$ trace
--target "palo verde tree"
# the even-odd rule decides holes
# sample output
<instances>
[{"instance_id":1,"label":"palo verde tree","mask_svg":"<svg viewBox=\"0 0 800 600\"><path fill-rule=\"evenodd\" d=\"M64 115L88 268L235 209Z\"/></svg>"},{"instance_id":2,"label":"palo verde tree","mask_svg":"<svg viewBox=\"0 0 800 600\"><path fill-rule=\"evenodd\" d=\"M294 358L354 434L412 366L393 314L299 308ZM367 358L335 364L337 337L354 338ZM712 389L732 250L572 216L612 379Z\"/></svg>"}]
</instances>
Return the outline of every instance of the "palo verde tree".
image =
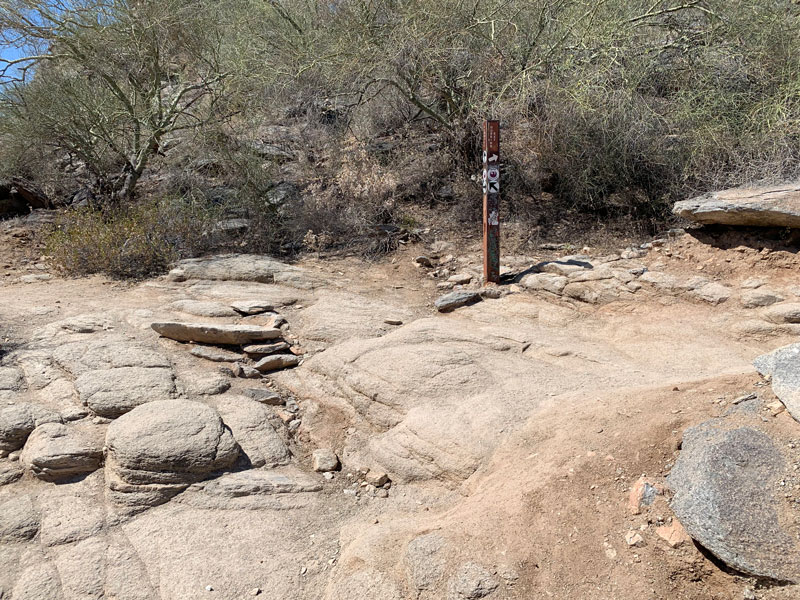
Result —
<instances>
[{"instance_id":1,"label":"palo verde tree","mask_svg":"<svg viewBox=\"0 0 800 600\"><path fill-rule=\"evenodd\" d=\"M0 44L15 49L14 57L0 59L0 126L10 138L40 140L53 150L79 160L93 176L100 190L116 199L131 199L144 170L166 141L178 139L178 132L197 128L223 116L219 106L226 76L220 65L222 33L220 3L211 0L0 0Z\"/></svg>"}]
</instances>

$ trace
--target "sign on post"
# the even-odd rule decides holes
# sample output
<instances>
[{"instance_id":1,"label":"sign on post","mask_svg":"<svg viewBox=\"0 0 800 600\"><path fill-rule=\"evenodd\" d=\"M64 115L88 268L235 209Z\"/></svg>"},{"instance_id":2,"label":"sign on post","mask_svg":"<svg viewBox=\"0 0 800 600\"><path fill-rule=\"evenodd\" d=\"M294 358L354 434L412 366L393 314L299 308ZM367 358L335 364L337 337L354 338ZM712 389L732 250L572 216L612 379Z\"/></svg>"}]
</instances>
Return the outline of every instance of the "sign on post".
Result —
<instances>
[{"instance_id":1,"label":"sign on post","mask_svg":"<svg viewBox=\"0 0 800 600\"><path fill-rule=\"evenodd\" d=\"M500 174L499 153L500 134L499 121L495 120L486 120L483 127L483 241L484 263L484 282L499 283L500 277L499 211Z\"/></svg>"}]
</instances>

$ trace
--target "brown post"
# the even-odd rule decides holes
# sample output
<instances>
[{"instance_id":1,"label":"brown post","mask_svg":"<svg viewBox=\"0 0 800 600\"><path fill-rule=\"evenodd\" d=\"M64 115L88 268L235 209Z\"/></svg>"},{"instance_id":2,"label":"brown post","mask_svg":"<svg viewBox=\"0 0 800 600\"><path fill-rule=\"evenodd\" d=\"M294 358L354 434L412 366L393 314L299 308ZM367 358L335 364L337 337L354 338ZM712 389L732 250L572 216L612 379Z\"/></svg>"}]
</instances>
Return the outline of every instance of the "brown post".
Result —
<instances>
[{"instance_id":1,"label":"brown post","mask_svg":"<svg viewBox=\"0 0 800 600\"><path fill-rule=\"evenodd\" d=\"M500 143L500 133L499 120L486 120L483 127L483 241L484 263L484 282L489 283L499 283L500 277L499 209L500 173L499 157Z\"/></svg>"}]
</instances>

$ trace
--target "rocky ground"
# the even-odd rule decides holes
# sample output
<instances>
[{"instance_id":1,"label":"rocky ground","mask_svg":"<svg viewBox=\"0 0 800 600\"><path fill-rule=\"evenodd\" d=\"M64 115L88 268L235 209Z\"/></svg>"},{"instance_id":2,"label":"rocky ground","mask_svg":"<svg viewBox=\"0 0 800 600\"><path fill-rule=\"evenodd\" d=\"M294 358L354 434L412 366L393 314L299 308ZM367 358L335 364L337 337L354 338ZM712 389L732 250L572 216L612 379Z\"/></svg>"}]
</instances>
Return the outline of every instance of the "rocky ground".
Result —
<instances>
[{"instance_id":1,"label":"rocky ground","mask_svg":"<svg viewBox=\"0 0 800 600\"><path fill-rule=\"evenodd\" d=\"M372 264L353 257L313 258L290 266L264 257L226 256L184 262L166 276L133 285L98 278L65 279L49 272L22 221L9 221L0 230L5 257L0 278L0 599L356 598L406 599L601 598L797 598L800 424L799 348L792 345L800 325L797 249L722 230L673 231L640 247L504 257L504 283L482 289L478 249L427 240Z\"/></svg>"}]
</instances>

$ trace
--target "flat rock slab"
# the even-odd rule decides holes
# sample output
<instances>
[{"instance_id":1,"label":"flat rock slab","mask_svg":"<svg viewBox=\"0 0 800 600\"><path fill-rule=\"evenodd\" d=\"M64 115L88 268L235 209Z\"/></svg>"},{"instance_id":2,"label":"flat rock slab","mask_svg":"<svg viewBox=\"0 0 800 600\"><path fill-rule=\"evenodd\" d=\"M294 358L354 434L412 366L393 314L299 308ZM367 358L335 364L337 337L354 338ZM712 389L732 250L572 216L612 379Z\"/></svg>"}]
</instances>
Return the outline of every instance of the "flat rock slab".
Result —
<instances>
[{"instance_id":1,"label":"flat rock slab","mask_svg":"<svg viewBox=\"0 0 800 600\"><path fill-rule=\"evenodd\" d=\"M480 294L473 291L456 291L442 296L437 299L434 304L436 309L440 312L448 312L458 308L481 300Z\"/></svg>"},{"instance_id":2,"label":"flat rock slab","mask_svg":"<svg viewBox=\"0 0 800 600\"><path fill-rule=\"evenodd\" d=\"M322 487L321 483L308 475L292 470L282 472L276 471L251 470L226 475L204 484L204 491L209 494L230 497L235 497L255 495L268 495L294 493L304 493L321 491Z\"/></svg>"},{"instance_id":3,"label":"flat rock slab","mask_svg":"<svg viewBox=\"0 0 800 600\"><path fill-rule=\"evenodd\" d=\"M231 308L237 313L245 315L255 315L274 310L275 306L273 302L265 300L245 300L243 301L239 301L231 304Z\"/></svg>"},{"instance_id":4,"label":"flat rock slab","mask_svg":"<svg viewBox=\"0 0 800 600\"><path fill-rule=\"evenodd\" d=\"M800 227L800 184L792 183L768 187L749 189L733 189L708 193L693 199L677 202L672 210L674 214L701 224L716 224L741 226Z\"/></svg>"},{"instance_id":5,"label":"flat rock slab","mask_svg":"<svg viewBox=\"0 0 800 600\"><path fill-rule=\"evenodd\" d=\"M152 329L163 336L177 341L213 344L236 345L279 338L283 333L278 329L245 325L225 325L173 322L161 322L151 324Z\"/></svg>"},{"instance_id":6,"label":"flat rock slab","mask_svg":"<svg viewBox=\"0 0 800 600\"><path fill-rule=\"evenodd\" d=\"M243 351L247 354L253 356L263 356L277 353L289 349L289 344L285 342L279 342L271 344L266 344L248 345L243 347Z\"/></svg>"},{"instance_id":7,"label":"flat rock slab","mask_svg":"<svg viewBox=\"0 0 800 600\"><path fill-rule=\"evenodd\" d=\"M232 308L223 304L209 301L189 300L180 300L174 302L169 305L170 309L197 316L208 317L237 317L239 314Z\"/></svg>"},{"instance_id":8,"label":"flat rock slab","mask_svg":"<svg viewBox=\"0 0 800 600\"><path fill-rule=\"evenodd\" d=\"M796 343L778 349L770 353L758 357L753 361L753 365L761 375L772 379L772 390L785 406L794 419L800 421L800 343Z\"/></svg>"},{"instance_id":9,"label":"flat rock slab","mask_svg":"<svg viewBox=\"0 0 800 600\"><path fill-rule=\"evenodd\" d=\"M800 323L800 303L795 303L787 302L783 303L774 304L768 308L763 313L763 318L768 321L776 324L791 323Z\"/></svg>"},{"instance_id":10,"label":"flat rock slab","mask_svg":"<svg viewBox=\"0 0 800 600\"><path fill-rule=\"evenodd\" d=\"M241 354L224 349L204 346L195 346L190 351L191 355L214 362L234 362L242 359L244 357Z\"/></svg>"},{"instance_id":11,"label":"flat rock slab","mask_svg":"<svg viewBox=\"0 0 800 600\"><path fill-rule=\"evenodd\" d=\"M671 505L678 518L692 537L730 567L748 574L783 581L800 582L800 545L794 532L789 529L781 517L783 509L782 489L778 484L786 474L787 461L771 438L754 427L727 424L721 419L714 419L685 431L680 455L668 478L668 484L674 494Z\"/></svg>"}]
</instances>

